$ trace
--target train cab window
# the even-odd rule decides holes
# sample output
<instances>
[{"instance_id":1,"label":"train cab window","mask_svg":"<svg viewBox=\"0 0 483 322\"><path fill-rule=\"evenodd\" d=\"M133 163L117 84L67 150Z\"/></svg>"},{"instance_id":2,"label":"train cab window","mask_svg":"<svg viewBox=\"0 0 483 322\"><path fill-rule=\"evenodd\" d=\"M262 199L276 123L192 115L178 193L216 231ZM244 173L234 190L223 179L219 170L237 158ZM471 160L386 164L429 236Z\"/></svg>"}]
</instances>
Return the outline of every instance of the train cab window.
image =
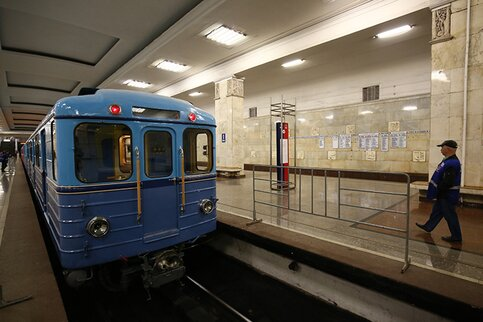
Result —
<instances>
[{"instance_id":1,"label":"train cab window","mask_svg":"<svg viewBox=\"0 0 483 322\"><path fill-rule=\"evenodd\" d=\"M74 133L74 148L76 176L80 181L88 183L118 181L128 179L132 174L131 147L131 131L128 126L121 124L82 123L75 128Z\"/></svg>"},{"instance_id":2,"label":"train cab window","mask_svg":"<svg viewBox=\"0 0 483 322\"><path fill-rule=\"evenodd\" d=\"M145 165L145 172L148 177L160 177L169 176L172 172L173 168L172 155L172 139L170 133L163 131L147 131L144 137Z\"/></svg>"},{"instance_id":3,"label":"train cab window","mask_svg":"<svg viewBox=\"0 0 483 322\"><path fill-rule=\"evenodd\" d=\"M213 140L211 132L205 129L194 129L190 128L185 130L183 134L183 147L185 156L184 165L186 174L195 174L208 173L212 170L213 164Z\"/></svg>"}]
</instances>

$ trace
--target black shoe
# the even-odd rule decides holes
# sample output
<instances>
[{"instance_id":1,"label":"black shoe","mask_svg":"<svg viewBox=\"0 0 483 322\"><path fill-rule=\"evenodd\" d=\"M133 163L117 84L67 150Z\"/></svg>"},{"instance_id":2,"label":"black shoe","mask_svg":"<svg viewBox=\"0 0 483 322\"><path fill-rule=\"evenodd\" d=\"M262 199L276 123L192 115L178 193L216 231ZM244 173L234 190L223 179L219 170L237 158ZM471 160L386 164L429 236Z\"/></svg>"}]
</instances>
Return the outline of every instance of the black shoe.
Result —
<instances>
[{"instance_id":1,"label":"black shoe","mask_svg":"<svg viewBox=\"0 0 483 322\"><path fill-rule=\"evenodd\" d=\"M447 242L454 243L458 243L462 242L462 239L456 239L451 236L445 236L441 237L442 240Z\"/></svg>"},{"instance_id":2,"label":"black shoe","mask_svg":"<svg viewBox=\"0 0 483 322\"><path fill-rule=\"evenodd\" d=\"M416 223L416 226L423 230L424 230L424 231L429 233L431 231L429 230L422 224Z\"/></svg>"}]
</instances>

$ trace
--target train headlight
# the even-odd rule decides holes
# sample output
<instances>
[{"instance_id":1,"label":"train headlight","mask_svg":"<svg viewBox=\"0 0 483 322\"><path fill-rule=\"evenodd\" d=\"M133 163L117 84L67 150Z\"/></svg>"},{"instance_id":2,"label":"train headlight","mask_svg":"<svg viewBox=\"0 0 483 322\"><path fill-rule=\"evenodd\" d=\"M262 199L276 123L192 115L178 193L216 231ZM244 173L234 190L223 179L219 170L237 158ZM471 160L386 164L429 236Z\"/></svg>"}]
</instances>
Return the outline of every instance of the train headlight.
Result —
<instances>
[{"instance_id":1,"label":"train headlight","mask_svg":"<svg viewBox=\"0 0 483 322\"><path fill-rule=\"evenodd\" d=\"M203 199L200 203L200 210L205 214L209 214L213 211L214 207L214 204L212 200L208 199Z\"/></svg>"},{"instance_id":2,"label":"train headlight","mask_svg":"<svg viewBox=\"0 0 483 322\"><path fill-rule=\"evenodd\" d=\"M110 226L109 223L106 218L102 217L93 217L88 223L86 227L87 232L94 237L98 238L103 236L107 234L109 231Z\"/></svg>"}]
</instances>

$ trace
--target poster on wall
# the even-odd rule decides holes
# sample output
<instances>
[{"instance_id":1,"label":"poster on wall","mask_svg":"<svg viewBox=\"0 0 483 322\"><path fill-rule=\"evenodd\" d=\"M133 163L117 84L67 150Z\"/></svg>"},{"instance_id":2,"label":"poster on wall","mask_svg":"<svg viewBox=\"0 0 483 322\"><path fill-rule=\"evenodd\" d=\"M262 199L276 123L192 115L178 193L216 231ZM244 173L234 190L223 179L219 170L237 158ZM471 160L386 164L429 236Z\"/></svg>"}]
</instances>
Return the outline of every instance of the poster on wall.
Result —
<instances>
[{"instance_id":1,"label":"poster on wall","mask_svg":"<svg viewBox=\"0 0 483 322\"><path fill-rule=\"evenodd\" d=\"M351 135L349 134L341 134L339 137L339 148L351 148Z\"/></svg>"},{"instance_id":2,"label":"poster on wall","mask_svg":"<svg viewBox=\"0 0 483 322\"><path fill-rule=\"evenodd\" d=\"M324 149L325 147L325 138L324 136L320 136L319 139L319 148Z\"/></svg>"},{"instance_id":3,"label":"poster on wall","mask_svg":"<svg viewBox=\"0 0 483 322\"><path fill-rule=\"evenodd\" d=\"M363 133L359 134L359 149L366 150L373 150L378 148L379 134L380 133Z\"/></svg>"},{"instance_id":4,"label":"poster on wall","mask_svg":"<svg viewBox=\"0 0 483 322\"><path fill-rule=\"evenodd\" d=\"M333 135L332 138L332 148L339 148L339 136L337 135Z\"/></svg>"},{"instance_id":5,"label":"poster on wall","mask_svg":"<svg viewBox=\"0 0 483 322\"><path fill-rule=\"evenodd\" d=\"M391 132L390 137L391 135L391 148L406 148L407 139L407 135L406 131L401 131L399 132Z\"/></svg>"},{"instance_id":6,"label":"poster on wall","mask_svg":"<svg viewBox=\"0 0 483 322\"><path fill-rule=\"evenodd\" d=\"M389 149L389 134L387 133L381 133L381 151L383 152L387 152Z\"/></svg>"}]
</instances>

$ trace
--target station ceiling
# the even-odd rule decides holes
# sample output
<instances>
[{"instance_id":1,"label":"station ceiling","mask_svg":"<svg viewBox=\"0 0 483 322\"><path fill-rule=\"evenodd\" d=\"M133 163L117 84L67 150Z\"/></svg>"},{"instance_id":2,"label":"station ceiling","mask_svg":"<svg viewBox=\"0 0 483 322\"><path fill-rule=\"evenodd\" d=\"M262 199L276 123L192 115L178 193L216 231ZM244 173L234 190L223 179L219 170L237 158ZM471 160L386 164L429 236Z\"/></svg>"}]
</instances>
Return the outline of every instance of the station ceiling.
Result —
<instances>
[{"instance_id":1,"label":"station ceiling","mask_svg":"<svg viewBox=\"0 0 483 322\"><path fill-rule=\"evenodd\" d=\"M119 88L145 91L187 99L199 106L208 105L213 101L215 81L232 76L249 77L251 86L257 85L257 91L263 91L266 77L280 74L280 64L293 56L311 59L313 64L322 64L337 57L337 51L350 50L356 52L379 51L392 42L368 44L367 40L382 29L408 23L417 26L417 31L399 41L407 41L409 37L431 36L430 13L423 0L305 0L291 1L269 0L144 0L140 1L124 0L0 0L0 137L27 138L59 98L78 94L81 87ZM237 46L218 45L205 37L207 29L218 24L222 24L246 34L248 38ZM160 58L189 65L189 70L179 73L157 69L151 65ZM122 84L129 79L143 81L151 85L145 89L134 89ZM192 90L210 94L197 97L187 96Z\"/></svg>"}]
</instances>

